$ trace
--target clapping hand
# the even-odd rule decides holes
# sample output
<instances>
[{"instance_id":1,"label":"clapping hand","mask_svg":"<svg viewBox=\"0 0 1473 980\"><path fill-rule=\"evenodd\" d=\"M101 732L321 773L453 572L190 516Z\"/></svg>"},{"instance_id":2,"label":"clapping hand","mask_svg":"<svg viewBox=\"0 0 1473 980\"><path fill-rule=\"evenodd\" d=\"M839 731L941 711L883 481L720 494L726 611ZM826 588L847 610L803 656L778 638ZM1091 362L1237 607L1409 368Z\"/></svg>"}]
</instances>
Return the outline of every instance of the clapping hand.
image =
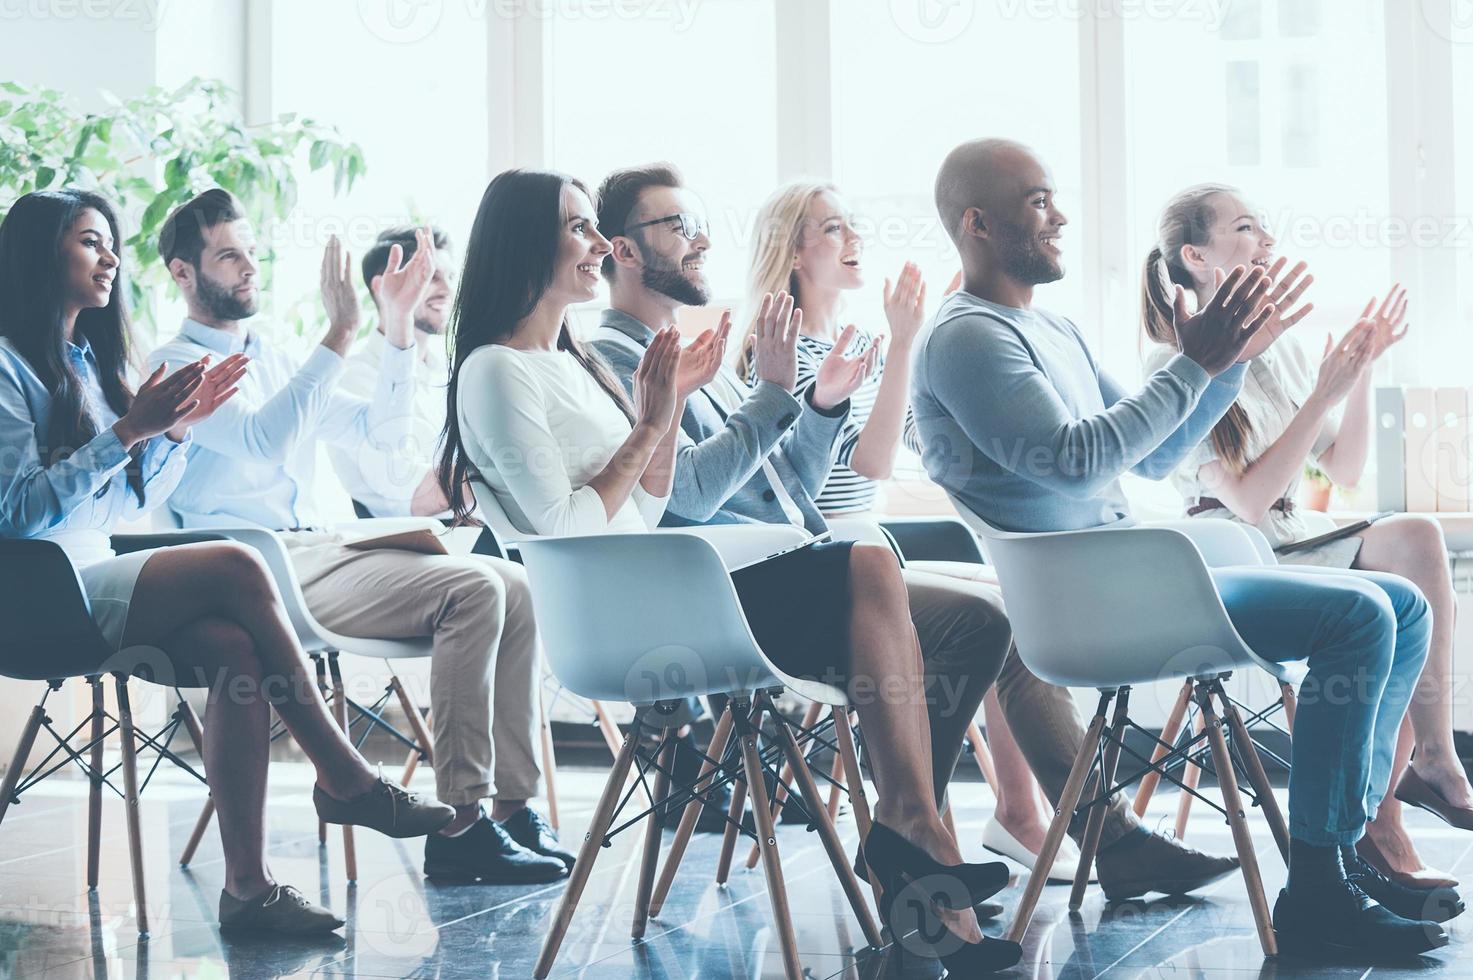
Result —
<instances>
[{"instance_id":1,"label":"clapping hand","mask_svg":"<svg viewBox=\"0 0 1473 980\"><path fill-rule=\"evenodd\" d=\"M196 393L203 383L208 355L167 377L168 363L162 363L140 386L128 410L113 426L114 433L126 449L172 429L201 405Z\"/></svg>"},{"instance_id":2,"label":"clapping hand","mask_svg":"<svg viewBox=\"0 0 1473 980\"><path fill-rule=\"evenodd\" d=\"M1269 269L1266 275L1275 282L1266 299L1273 306L1274 311L1262 328L1252 339L1239 356L1239 362L1249 361L1263 353L1285 332L1303 319L1314 307L1313 302L1296 306L1304 292L1314 281L1313 275L1305 275L1308 264L1300 260L1280 279L1280 275L1288 260L1280 256Z\"/></svg>"},{"instance_id":3,"label":"clapping hand","mask_svg":"<svg viewBox=\"0 0 1473 980\"><path fill-rule=\"evenodd\" d=\"M246 372L250 359L243 352L229 356L212 368L207 368L203 373L201 383L194 393L194 399L198 404L189 414L179 419L168 431L169 438L177 442L182 441L189 427L209 417L223 404L238 392L237 384ZM208 365L208 355L198 363Z\"/></svg>"},{"instance_id":4,"label":"clapping hand","mask_svg":"<svg viewBox=\"0 0 1473 980\"><path fill-rule=\"evenodd\" d=\"M1374 296L1367 304L1361 315L1360 321L1372 323L1373 339L1371 353L1371 361L1378 359L1388 348L1404 339L1409 329L1406 323L1407 295L1406 289L1397 283L1377 309Z\"/></svg>"},{"instance_id":5,"label":"clapping hand","mask_svg":"<svg viewBox=\"0 0 1473 980\"><path fill-rule=\"evenodd\" d=\"M892 290L891 280L887 278L883 286L883 304L893 343L901 349L908 349L923 324L926 288L919 269L914 263L908 262L903 267Z\"/></svg>"},{"instance_id":6,"label":"clapping hand","mask_svg":"<svg viewBox=\"0 0 1473 980\"><path fill-rule=\"evenodd\" d=\"M390 248L384 273L374 279L373 293L379 305L386 337L394 346L403 349L413 345L413 316L427 291L434 274L434 239L429 229L421 227L415 230L416 244L415 253L407 263L403 262L403 248L396 242Z\"/></svg>"},{"instance_id":7,"label":"clapping hand","mask_svg":"<svg viewBox=\"0 0 1473 980\"><path fill-rule=\"evenodd\" d=\"M1332 405L1344 399L1372 361L1377 326L1374 320L1363 318L1356 323L1337 344L1327 336L1325 349L1313 393Z\"/></svg>"},{"instance_id":8,"label":"clapping hand","mask_svg":"<svg viewBox=\"0 0 1473 980\"><path fill-rule=\"evenodd\" d=\"M814 407L822 411L829 411L849 398L877 367L879 354L879 339L875 338L863 351L851 357L846 354L856 332L856 327L851 324L844 329L838 340L821 363L815 378L812 399Z\"/></svg>"},{"instance_id":9,"label":"clapping hand","mask_svg":"<svg viewBox=\"0 0 1473 980\"><path fill-rule=\"evenodd\" d=\"M775 383L790 393L796 388L797 380L796 342L800 332L802 317L801 309L794 309L794 299L785 291L776 295L766 294L754 319L751 334L753 340L754 376L760 380Z\"/></svg>"},{"instance_id":10,"label":"clapping hand","mask_svg":"<svg viewBox=\"0 0 1473 980\"><path fill-rule=\"evenodd\" d=\"M358 295L353 280L351 255L345 252L338 236L331 235L325 249L320 274L320 289L323 303L329 322L329 329L321 344L345 357L348 349L357 333L361 317Z\"/></svg>"},{"instance_id":11,"label":"clapping hand","mask_svg":"<svg viewBox=\"0 0 1473 980\"><path fill-rule=\"evenodd\" d=\"M1237 362L1243 351L1276 310L1265 301L1272 281L1260 267L1249 272L1239 265L1220 282L1215 293L1195 315L1189 310L1184 290L1178 285L1175 290L1174 327L1181 352L1199 365L1211 376L1217 376Z\"/></svg>"},{"instance_id":12,"label":"clapping hand","mask_svg":"<svg viewBox=\"0 0 1473 980\"><path fill-rule=\"evenodd\" d=\"M636 422L663 436L670 428L679 399L677 385L681 359L680 337L677 329L672 326L657 333L646 350L635 372L633 387Z\"/></svg>"},{"instance_id":13,"label":"clapping hand","mask_svg":"<svg viewBox=\"0 0 1473 980\"><path fill-rule=\"evenodd\" d=\"M676 383L678 397L683 400L712 381L719 370L724 358L731 326L730 310L724 310L716 328L706 330L693 342L681 351L679 370Z\"/></svg>"}]
</instances>

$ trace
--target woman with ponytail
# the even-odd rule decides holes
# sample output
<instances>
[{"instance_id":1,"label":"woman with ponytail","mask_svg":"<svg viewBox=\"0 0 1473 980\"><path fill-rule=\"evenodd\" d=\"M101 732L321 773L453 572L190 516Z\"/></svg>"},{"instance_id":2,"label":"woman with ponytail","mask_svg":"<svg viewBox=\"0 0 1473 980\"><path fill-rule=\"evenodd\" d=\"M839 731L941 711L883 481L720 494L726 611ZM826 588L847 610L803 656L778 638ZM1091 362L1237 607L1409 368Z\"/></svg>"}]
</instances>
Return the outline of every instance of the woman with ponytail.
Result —
<instances>
[{"instance_id":1,"label":"woman with ponytail","mask_svg":"<svg viewBox=\"0 0 1473 980\"><path fill-rule=\"evenodd\" d=\"M1372 298L1340 341L1327 341L1318 366L1293 341L1258 345L1238 400L1174 477L1191 516L1233 519L1257 526L1276 548L1310 536L1292 500L1308 459L1343 486L1359 482L1368 456L1372 364L1405 334L1406 292L1397 285L1382 301ZM1403 725L1390 782L1391 789L1357 848L1364 859L1397 883L1418 888L1456 885L1451 875L1426 868L1402 823L1401 803L1423 806L1457 827L1473 830L1473 793L1453 745L1450 677L1456 604L1441 527L1429 518L1396 514L1356 534L1282 556L1280 563L1343 574L1391 573L1412 581L1425 594L1434 615L1430 652ZM1167 203L1159 224L1158 243L1147 258L1142 279L1143 333L1155 346L1145 357L1150 371L1177 349L1171 326L1171 297L1178 287L1203 303L1224 270L1250 263L1281 270L1287 262L1275 256L1275 240L1239 192L1222 184L1191 186ZM1313 304L1296 305L1312 280L1299 262L1281 282L1273 300L1281 311L1265 331L1270 342L1309 313Z\"/></svg>"}]
</instances>

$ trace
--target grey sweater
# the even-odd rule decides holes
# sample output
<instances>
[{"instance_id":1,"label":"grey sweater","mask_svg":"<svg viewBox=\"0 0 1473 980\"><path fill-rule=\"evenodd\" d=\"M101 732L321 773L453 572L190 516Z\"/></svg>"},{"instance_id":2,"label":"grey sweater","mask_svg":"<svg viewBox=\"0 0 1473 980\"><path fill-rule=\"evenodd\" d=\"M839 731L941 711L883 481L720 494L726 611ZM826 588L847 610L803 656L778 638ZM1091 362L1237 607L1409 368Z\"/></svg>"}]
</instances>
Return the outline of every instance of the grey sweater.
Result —
<instances>
[{"instance_id":1,"label":"grey sweater","mask_svg":"<svg viewBox=\"0 0 1473 980\"><path fill-rule=\"evenodd\" d=\"M1130 517L1118 477L1127 471L1153 479L1163 479L1204 438L1237 397L1245 371L1240 364L1213 379L1191 359L1178 354L1149 377L1140 391L1129 395L1097 365L1077 328L1069 320L1044 311L1004 307L958 290L943 303L916 346L911 399L925 450L923 459L930 477L994 526L1015 531L1075 530L1117 522Z\"/></svg>"},{"instance_id":2,"label":"grey sweater","mask_svg":"<svg viewBox=\"0 0 1473 980\"><path fill-rule=\"evenodd\" d=\"M738 523L791 523L762 465L765 459L801 512L806 529L817 534L827 526L814 503L834 463L838 439L849 410L848 401L831 415L816 410L806 395L796 397L777 385L763 382L748 390L730 367L724 367L713 383L689 397L681 423L673 487L662 526ZM592 343L631 393L636 368L655 333L630 315L611 309L604 312Z\"/></svg>"}]
</instances>

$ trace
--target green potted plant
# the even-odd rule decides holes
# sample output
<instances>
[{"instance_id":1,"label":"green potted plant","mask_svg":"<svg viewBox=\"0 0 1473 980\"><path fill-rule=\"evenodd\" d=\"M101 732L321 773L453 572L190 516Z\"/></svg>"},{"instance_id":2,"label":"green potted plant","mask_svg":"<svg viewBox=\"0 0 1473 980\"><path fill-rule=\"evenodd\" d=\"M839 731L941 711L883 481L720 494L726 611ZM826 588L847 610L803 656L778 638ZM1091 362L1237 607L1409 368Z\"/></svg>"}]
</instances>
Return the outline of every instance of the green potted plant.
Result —
<instances>
[{"instance_id":1,"label":"green potted plant","mask_svg":"<svg viewBox=\"0 0 1473 980\"><path fill-rule=\"evenodd\" d=\"M1306 509L1322 512L1328 512L1334 484L1327 475L1312 463L1308 463L1305 468L1302 495Z\"/></svg>"},{"instance_id":2,"label":"green potted plant","mask_svg":"<svg viewBox=\"0 0 1473 980\"><path fill-rule=\"evenodd\" d=\"M259 230L287 217L296 204L302 156L309 171L330 170L336 194L350 189L366 169L361 149L329 125L289 113L262 125L247 126L240 116L233 90L218 80L196 78L175 90L156 88L126 101L102 93L109 107L100 113L83 112L61 91L0 81L0 219L19 195L36 190L74 186L98 191L113 200L124 216L131 302L136 323L149 341L157 334L152 297L168 280L168 273L157 260L156 243L159 226L172 208L207 187L220 186L240 196ZM269 236L263 235L263 277L269 286L272 262Z\"/></svg>"}]
</instances>

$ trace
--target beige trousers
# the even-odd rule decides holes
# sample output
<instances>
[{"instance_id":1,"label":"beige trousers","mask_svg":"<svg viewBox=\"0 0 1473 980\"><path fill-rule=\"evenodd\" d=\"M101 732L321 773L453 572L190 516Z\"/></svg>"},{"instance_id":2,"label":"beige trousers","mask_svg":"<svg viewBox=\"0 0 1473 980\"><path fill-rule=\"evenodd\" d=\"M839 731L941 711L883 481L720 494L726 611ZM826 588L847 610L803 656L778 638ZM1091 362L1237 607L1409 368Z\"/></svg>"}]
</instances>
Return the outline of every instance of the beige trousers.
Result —
<instances>
[{"instance_id":1,"label":"beige trousers","mask_svg":"<svg viewBox=\"0 0 1473 980\"><path fill-rule=\"evenodd\" d=\"M396 549L362 551L345 548L336 536L302 533L284 535L309 609L325 627L347 635L391 639L433 636L430 701L437 798L452 805L469 805L489 796L514 801L538 796L541 771L537 752L540 718L540 658L526 573L516 563L482 556L451 557L422 555Z\"/></svg>"}]
</instances>

